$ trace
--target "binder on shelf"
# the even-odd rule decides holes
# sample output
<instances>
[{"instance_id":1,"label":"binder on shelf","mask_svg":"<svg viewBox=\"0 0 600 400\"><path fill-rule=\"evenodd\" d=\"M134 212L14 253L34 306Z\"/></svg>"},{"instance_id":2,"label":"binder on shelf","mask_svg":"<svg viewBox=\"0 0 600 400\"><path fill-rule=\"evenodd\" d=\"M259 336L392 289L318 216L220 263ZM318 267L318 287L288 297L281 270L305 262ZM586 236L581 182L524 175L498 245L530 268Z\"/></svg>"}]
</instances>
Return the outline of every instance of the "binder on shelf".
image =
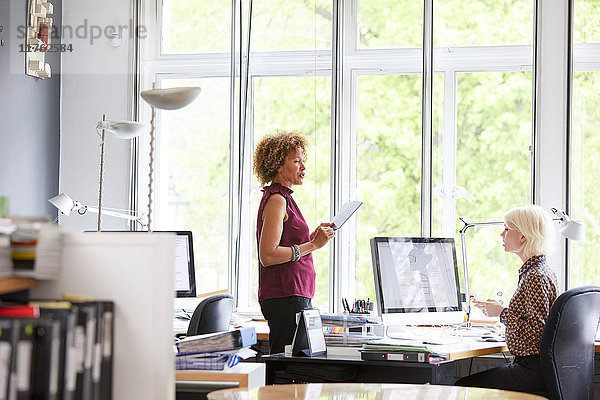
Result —
<instances>
[{"instance_id":1,"label":"binder on shelf","mask_svg":"<svg viewBox=\"0 0 600 400\"><path fill-rule=\"evenodd\" d=\"M74 360L75 378L74 399L91 399L92 391L92 361L96 329L96 307L89 303L85 302L72 303L77 313L77 319L75 327L74 342Z\"/></svg>"},{"instance_id":2,"label":"binder on shelf","mask_svg":"<svg viewBox=\"0 0 600 400\"><path fill-rule=\"evenodd\" d=\"M185 354L222 351L232 350L251 346L257 343L257 339L256 332L254 327L246 327L228 331L187 337L176 342L176 347L179 354Z\"/></svg>"},{"instance_id":3,"label":"binder on shelf","mask_svg":"<svg viewBox=\"0 0 600 400\"><path fill-rule=\"evenodd\" d=\"M13 332L14 334L13 323L11 320L0 320L0 400L5 400L9 398L9 386L11 373L14 373L14 353L13 351L14 343Z\"/></svg>"},{"instance_id":4,"label":"binder on shelf","mask_svg":"<svg viewBox=\"0 0 600 400\"><path fill-rule=\"evenodd\" d=\"M72 391L70 394L67 390L66 382L70 379L68 375L69 360L72 358L73 340L76 318L76 314L72 309L72 305L68 302L55 301L57 302L46 302L36 303L40 308L40 317L48 319L59 321L59 334L58 375L57 398L68 400L72 398Z\"/></svg>"},{"instance_id":5,"label":"binder on shelf","mask_svg":"<svg viewBox=\"0 0 600 400\"><path fill-rule=\"evenodd\" d=\"M31 329L33 346L31 367L32 371L31 378L31 398L43 400L58 400L59 361L60 341L60 320L40 319L25 321L26 325L25 329Z\"/></svg>"},{"instance_id":6,"label":"binder on shelf","mask_svg":"<svg viewBox=\"0 0 600 400\"><path fill-rule=\"evenodd\" d=\"M94 347L92 371L92 390L93 394L92 398L95 400L110 400L112 397L112 357L114 342L114 326L113 322L114 318L114 303L109 301L94 301L97 308L97 321L95 342Z\"/></svg>"},{"instance_id":7,"label":"binder on shelf","mask_svg":"<svg viewBox=\"0 0 600 400\"><path fill-rule=\"evenodd\" d=\"M74 302L58 300L38 300L30 303L40 307L42 317L54 318L62 321L60 334L61 344L61 356L58 361L61 365L59 383L59 397L68 400L77 399L108 400L112 399L112 381L114 334L114 303L110 301L80 301Z\"/></svg>"},{"instance_id":8,"label":"binder on shelf","mask_svg":"<svg viewBox=\"0 0 600 400\"><path fill-rule=\"evenodd\" d=\"M32 360L33 354L33 330L29 321L14 318L13 322L16 333L16 340L14 348L15 354L15 367L14 376L11 376L11 381L9 385L12 387L10 397L19 400L29 400L31 396Z\"/></svg>"}]
</instances>

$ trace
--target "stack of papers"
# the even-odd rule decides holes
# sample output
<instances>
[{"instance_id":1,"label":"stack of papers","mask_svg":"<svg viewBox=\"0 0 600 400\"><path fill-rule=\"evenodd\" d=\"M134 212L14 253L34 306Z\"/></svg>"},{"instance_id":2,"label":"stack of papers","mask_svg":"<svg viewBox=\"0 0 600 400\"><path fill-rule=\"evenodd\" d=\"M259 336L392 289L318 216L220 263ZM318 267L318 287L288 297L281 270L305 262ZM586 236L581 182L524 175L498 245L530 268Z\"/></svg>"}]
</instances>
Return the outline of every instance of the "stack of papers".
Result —
<instances>
[{"instance_id":1,"label":"stack of papers","mask_svg":"<svg viewBox=\"0 0 600 400\"><path fill-rule=\"evenodd\" d=\"M0 233L0 277L8 276L12 274L13 270L13 266L11 254L11 247L10 236L5 234Z\"/></svg>"},{"instance_id":2,"label":"stack of papers","mask_svg":"<svg viewBox=\"0 0 600 400\"><path fill-rule=\"evenodd\" d=\"M203 335L190 336L180 340L175 343L176 362L176 369L181 370L195 369L210 370L222 370L227 367L234 367L241 359L245 359L253 356L257 353L248 347L257 343L256 332L254 327L248 327L234 330Z\"/></svg>"}]
</instances>

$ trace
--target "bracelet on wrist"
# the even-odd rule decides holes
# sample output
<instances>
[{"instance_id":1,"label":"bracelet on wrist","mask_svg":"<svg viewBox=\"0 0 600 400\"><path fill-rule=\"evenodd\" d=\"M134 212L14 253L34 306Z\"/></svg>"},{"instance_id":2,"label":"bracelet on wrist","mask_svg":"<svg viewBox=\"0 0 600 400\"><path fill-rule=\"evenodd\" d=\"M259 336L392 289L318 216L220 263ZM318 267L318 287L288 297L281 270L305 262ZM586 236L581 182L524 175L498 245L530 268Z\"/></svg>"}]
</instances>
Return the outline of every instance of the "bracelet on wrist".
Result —
<instances>
[{"instance_id":1,"label":"bracelet on wrist","mask_svg":"<svg viewBox=\"0 0 600 400\"><path fill-rule=\"evenodd\" d=\"M292 252L292 260L290 261L294 262L298 261L300 258L300 254L299 245L295 244L291 246Z\"/></svg>"}]
</instances>

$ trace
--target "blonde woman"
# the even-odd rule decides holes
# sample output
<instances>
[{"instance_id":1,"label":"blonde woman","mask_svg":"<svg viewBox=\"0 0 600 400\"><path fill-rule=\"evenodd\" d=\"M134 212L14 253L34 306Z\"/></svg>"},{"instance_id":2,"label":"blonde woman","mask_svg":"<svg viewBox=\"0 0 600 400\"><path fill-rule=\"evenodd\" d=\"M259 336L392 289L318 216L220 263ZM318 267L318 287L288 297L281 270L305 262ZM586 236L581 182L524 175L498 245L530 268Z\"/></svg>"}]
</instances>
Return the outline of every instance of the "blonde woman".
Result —
<instances>
[{"instance_id":1,"label":"blonde woman","mask_svg":"<svg viewBox=\"0 0 600 400\"><path fill-rule=\"evenodd\" d=\"M311 300L314 295L316 276L311 252L324 247L335 234L330 223L322 223L311 234L304 218L292 196L294 185L302 185L304 180L307 142L303 135L298 132L277 131L273 134L265 137L258 143L254 154L253 169L264 188L257 215L257 235L259 262L259 281L258 298L263 315L267 321L270 329L269 341L271 354L284 352L284 346L292 342L296 326L295 314L299 311L312 308Z\"/></svg>"},{"instance_id":2,"label":"blonde woman","mask_svg":"<svg viewBox=\"0 0 600 400\"><path fill-rule=\"evenodd\" d=\"M546 387L541 370L539 353L542 332L551 307L557 296L557 278L547 263L547 257L552 253L556 238L554 227L551 215L539 206L533 205L511 209L504 215L504 229L501 234L505 251L516 254L523 263L519 271L518 286L507 307L493 300L481 301L474 301L474 305L482 310L485 315L493 317L499 316L501 321L506 327L506 342L511 353L515 356L514 361L505 365L468 376L457 381L456 386L474 386L526 392L546 391Z\"/></svg>"}]
</instances>

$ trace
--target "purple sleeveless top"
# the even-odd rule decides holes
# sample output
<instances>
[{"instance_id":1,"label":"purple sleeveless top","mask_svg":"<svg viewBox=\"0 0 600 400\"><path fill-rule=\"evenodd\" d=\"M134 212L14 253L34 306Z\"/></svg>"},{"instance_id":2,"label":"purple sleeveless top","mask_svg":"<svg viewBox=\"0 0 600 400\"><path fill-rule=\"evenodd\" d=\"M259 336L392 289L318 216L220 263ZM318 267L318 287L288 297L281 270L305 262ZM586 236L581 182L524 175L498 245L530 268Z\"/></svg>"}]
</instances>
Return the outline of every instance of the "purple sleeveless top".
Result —
<instances>
[{"instance_id":1,"label":"purple sleeveless top","mask_svg":"<svg viewBox=\"0 0 600 400\"><path fill-rule=\"evenodd\" d=\"M316 274L314 268L312 254L303 255L297 262L290 262L265 267L259 262L259 282L258 301L291 296L300 296L310 298L314 296ZM286 201L286 210L288 218L283 224L282 236L279 245L285 247L290 247L294 244L301 244L310 241L310 234L308 226L303 216L291 195L293 190L273 181L271 185L264 187L263 194L258 210L257 223L257 243L259 243L263 224L262 216L264 207L269 197L274 193L282 194Z\"/></svg>"}]
</instances>

